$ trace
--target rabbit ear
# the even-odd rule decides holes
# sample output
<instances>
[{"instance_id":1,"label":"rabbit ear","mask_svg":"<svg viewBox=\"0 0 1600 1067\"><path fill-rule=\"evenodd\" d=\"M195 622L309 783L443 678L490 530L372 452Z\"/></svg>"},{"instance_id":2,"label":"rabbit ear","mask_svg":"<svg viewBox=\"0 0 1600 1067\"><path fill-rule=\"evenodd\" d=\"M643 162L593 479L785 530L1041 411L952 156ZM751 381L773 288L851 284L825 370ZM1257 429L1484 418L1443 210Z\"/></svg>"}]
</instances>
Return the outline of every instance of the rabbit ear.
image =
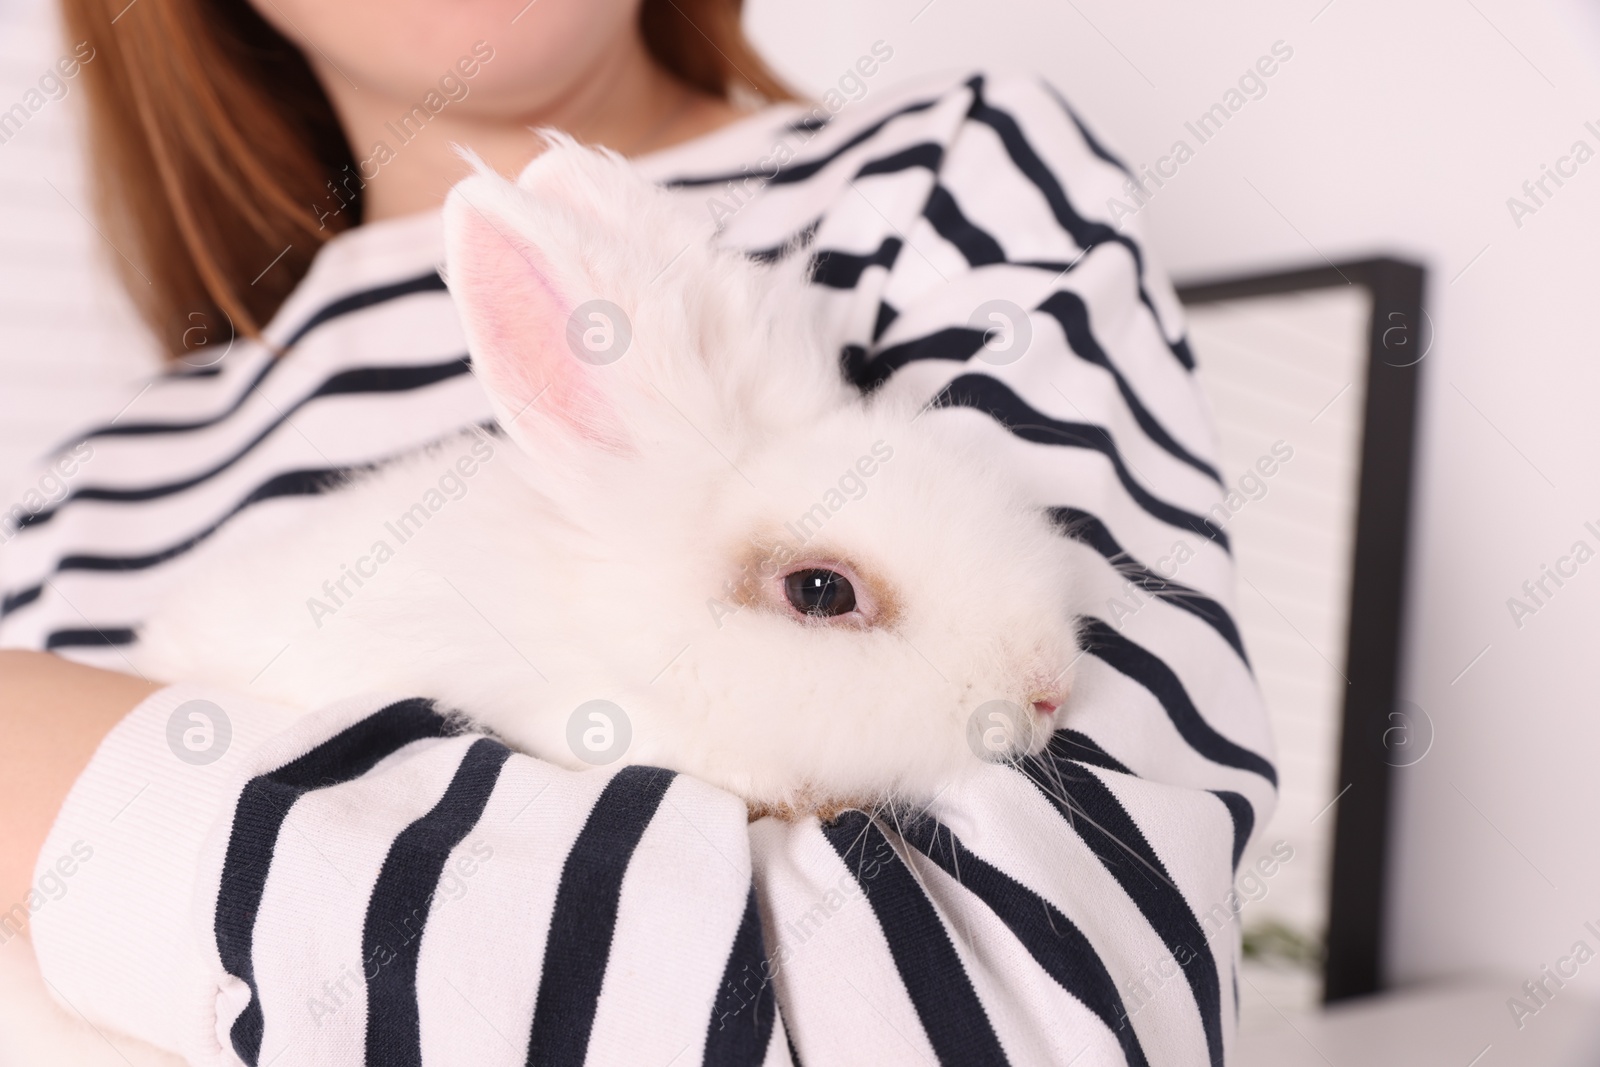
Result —
<instances>
[{"instance_id":1,"label":"rabbit ear","mask_svg":"<svg viewBox=\"0 0 1600 1067\"><path fill-rule=\"evenodd\" d=\"M475 371L486 388L499 423L526 446L549 429L614 450L624 449L626 437L595 375L606 368L576 357L569 336L575 307L570 296L574 283L523 230L530 206L514 202L524 198L508 183L486 174L463 181L450 195L445 209L449 287L460 311Z\"/></svg>"},{"instance_id":2,"label":"rabbit ear","mask_svg":"<svg viewBox=\"0 0 1600 1067\"><path fill-rule=\"evenodd\" d=\"M504 429L527 451L538 454L577 448L636 455L679 440L732 447L847 401L837 363L815 337L816 325L799 296L806 287L798 264L786 274L714 246L709 215L673 199L613 154L584 148L556 134L515 183L482 169L452 189L445 208L449 284L461 314L475 366Z\"/></svg>"}]
</instances>

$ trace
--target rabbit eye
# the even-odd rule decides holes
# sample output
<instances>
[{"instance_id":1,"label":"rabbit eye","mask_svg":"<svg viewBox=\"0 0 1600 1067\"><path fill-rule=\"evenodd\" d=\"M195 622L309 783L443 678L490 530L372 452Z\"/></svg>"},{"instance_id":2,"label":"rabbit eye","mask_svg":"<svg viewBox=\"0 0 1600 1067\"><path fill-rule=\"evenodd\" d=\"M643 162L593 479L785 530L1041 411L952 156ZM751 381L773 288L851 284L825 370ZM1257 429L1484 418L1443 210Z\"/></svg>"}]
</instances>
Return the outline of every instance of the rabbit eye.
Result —
<instances>
[{"instance_id":1,"label":"rabbit eye","mask_svg":"<svg viewBox=\"0 0 1600 1067\"><path fill-rule=\"evenodd\" d=\"M822 568L808 568L792 572L784 579L784 589L787 600L794 610L809 617L830 618L841 616L856 610L857 602L855 589L848 579L835 571Z\"/></svg>"}]
</instances>

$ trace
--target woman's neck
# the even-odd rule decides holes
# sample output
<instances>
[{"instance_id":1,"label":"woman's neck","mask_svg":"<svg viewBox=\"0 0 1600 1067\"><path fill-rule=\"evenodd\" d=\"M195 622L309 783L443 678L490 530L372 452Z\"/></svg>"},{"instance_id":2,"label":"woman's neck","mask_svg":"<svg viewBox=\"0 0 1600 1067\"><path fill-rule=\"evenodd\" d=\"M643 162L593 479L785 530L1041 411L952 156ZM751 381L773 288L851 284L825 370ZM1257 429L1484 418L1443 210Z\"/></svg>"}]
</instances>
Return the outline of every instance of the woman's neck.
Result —
<instances>
[{"instance_id":1,"label":"woman's neck","mask_svg":"<svg viewBox=\"0 0 1600 1067\"><path fill-rule=\"evenodd\" d=\"M358 90L333 69L317 71L344 128L362 181L362 211L365 222L393 218L439 207L450 187L468 173L469 165L456 153L456 145L471 149L493 169L513 176L543 148L533 128L556 127L587 143L606 146L628 156L655 151L710 132L738 118L741 112L725 101L687 86L654 62L638 38L630 38L625 46L611 51L567 91L536 111L496 116L475 113L436 96L437 112L369 88Z\"/></svg>"}]
</instances>

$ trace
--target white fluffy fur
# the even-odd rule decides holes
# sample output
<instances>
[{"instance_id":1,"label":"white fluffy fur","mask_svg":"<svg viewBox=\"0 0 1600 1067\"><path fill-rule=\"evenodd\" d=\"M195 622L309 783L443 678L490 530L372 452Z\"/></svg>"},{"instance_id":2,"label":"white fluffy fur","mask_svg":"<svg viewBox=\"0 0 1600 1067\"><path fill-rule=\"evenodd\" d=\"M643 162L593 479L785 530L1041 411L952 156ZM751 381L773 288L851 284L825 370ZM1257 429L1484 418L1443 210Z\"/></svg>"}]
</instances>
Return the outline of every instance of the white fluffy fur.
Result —
<instances>
[{"instance_id":1,"label":"white fluffy fur","mask_svg":"<svg viewBox=\"0 0 1600 1067\"><path fill-rule=\"evenodd\" d=\"M559 140L514 183L482 171L459 185L447 202L448 272L480 377L511 440L469 437L402 462L327 499L311 524L208 545L207 561L142 632L141 668L155 676L210 682L312 707L361 691L386 690L432 696L541 758L581 769L566 740L569 714L590 698L615 701L633 724L626 761L664 766L704 778L768 809L930 796L977 759L966 740L969 713L988 700L1058 699L1077 648L1069 612L1070 584L1058 538L999 468L956 440L949 427L888 396L867 403L840 378L835 353L820 341L798 268L764 268L713 246L702 222L613 156ZM807 622L783 610L782 592L751 563L788 549L804 561L845 561L898 608L892 623L870 627ZM622 306L632 323L633 342L618 361L598 367L574 358L565 338L568 309L596 296ZM876 446L893 453L804 545L787 531ZM464 455L494 452L404 545L390 529ZM395 551L334 614L314 621L309 598L335 603L322 589L383 540Z\"/></svg>"}]
</instances>

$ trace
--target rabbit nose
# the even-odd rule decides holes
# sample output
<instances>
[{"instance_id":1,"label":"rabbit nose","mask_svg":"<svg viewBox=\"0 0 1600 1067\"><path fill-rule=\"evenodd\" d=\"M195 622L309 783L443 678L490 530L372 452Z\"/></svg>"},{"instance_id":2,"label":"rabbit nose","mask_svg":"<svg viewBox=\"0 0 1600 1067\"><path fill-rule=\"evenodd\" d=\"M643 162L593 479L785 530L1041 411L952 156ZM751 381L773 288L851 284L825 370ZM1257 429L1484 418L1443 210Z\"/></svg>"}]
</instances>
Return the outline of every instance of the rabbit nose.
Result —
<instances>
[{"instance_id":1,"label":"rabbit nose","mask_svg":"<svg viewBox=\"0 0 1600 1067\"><path fill-rule=\"evenodd\" d=\"M1048 716L1054 714L1059 707L1059 701L1051 699L1036 699L1031 702L1032 708L1037 712L1043 716Z\"/></svg>"}]
</instances>

